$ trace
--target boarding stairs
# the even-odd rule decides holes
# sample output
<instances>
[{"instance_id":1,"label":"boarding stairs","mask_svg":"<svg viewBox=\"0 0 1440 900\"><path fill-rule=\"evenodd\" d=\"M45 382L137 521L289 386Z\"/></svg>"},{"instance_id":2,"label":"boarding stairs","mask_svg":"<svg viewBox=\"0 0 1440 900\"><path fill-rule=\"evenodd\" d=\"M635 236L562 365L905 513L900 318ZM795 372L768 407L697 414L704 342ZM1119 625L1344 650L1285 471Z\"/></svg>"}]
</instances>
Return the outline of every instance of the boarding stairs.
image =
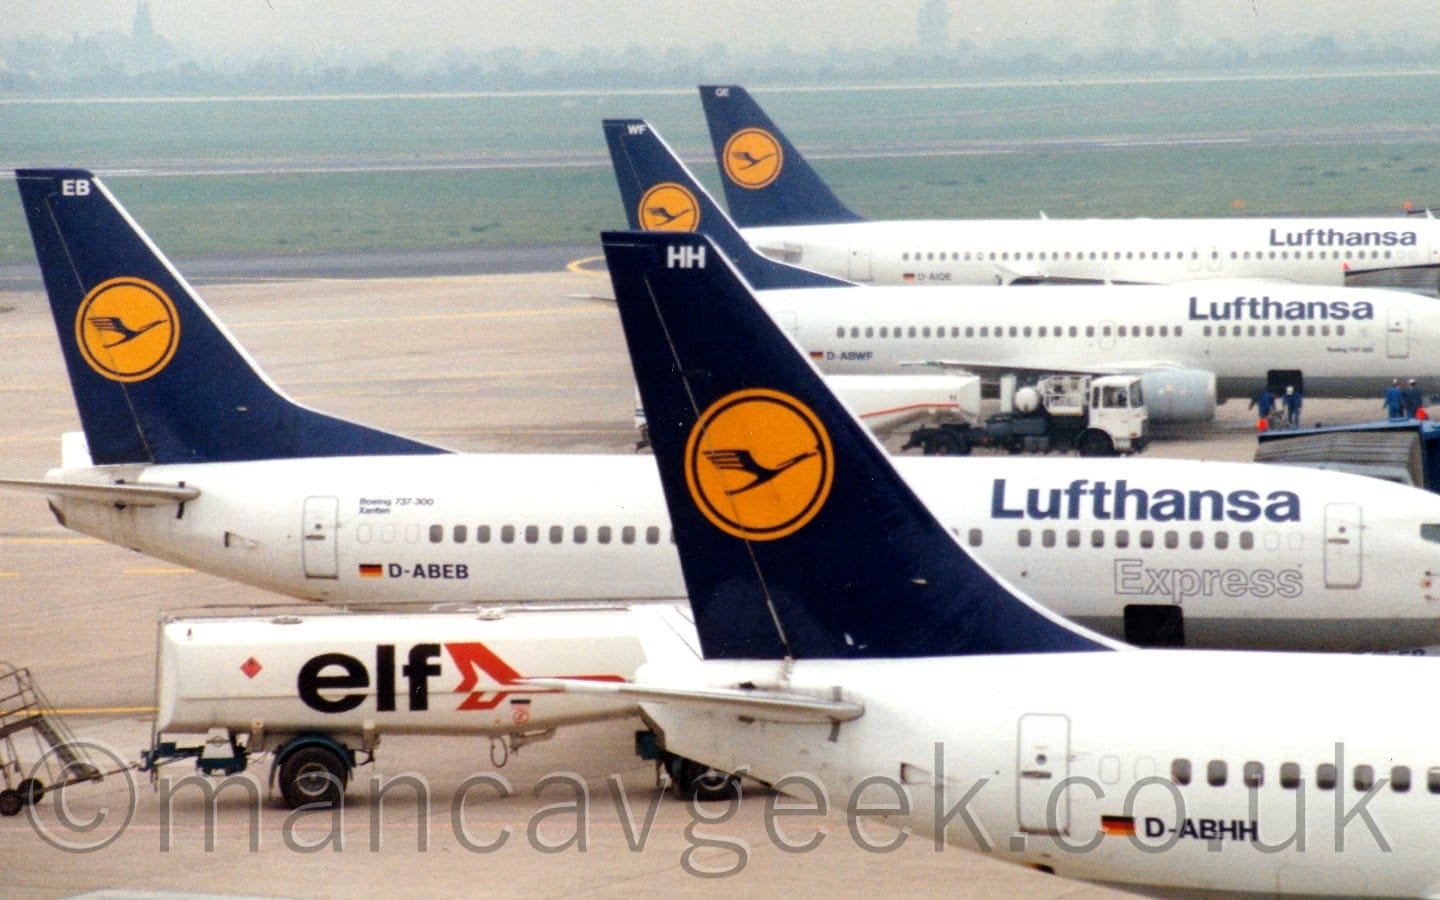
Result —
<instances>
[{"instance_id":1,"label":"boarding stairs","mask_svg":"<svg viewBox=\"0 0 1440 900\"><path fill-rule=\"evenodd\" d=\"M0 661L0 782L0 816L15 816L27 805L38 802L46 792L78 783L101 780L103 775L37 686L29 671Z\"/></svg>"}]
</instances>

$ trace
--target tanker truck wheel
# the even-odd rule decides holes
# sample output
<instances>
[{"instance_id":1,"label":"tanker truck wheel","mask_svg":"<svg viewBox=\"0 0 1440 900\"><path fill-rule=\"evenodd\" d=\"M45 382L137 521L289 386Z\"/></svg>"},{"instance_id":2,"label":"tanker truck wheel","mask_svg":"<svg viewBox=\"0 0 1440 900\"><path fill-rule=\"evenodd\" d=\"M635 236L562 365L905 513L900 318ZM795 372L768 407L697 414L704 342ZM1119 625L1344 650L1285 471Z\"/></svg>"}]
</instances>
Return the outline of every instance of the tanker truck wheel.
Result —
<instances>
[{"instance_id":1,"label":"tanker truck wheel","mask_svg":"<svg viewBox=\"0 0 1440 900\"><path fill-rule=\"evenodd\" d=\"M281 766L279 776L281 793L286 805L292 809L315 804L335 806L342 802L349 774L349 766L332 750L322 745L308 745L296 749L287 756Z\"/></svg>"}]
</instances>

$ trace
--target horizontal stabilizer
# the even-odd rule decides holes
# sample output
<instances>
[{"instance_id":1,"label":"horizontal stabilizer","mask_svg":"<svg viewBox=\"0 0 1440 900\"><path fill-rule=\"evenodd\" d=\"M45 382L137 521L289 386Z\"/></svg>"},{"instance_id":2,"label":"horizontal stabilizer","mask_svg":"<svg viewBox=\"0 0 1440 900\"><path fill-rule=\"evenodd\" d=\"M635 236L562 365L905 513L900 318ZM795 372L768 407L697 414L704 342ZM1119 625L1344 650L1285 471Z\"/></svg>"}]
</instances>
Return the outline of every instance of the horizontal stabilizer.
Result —
<instances>
[{"instance_id":1,"label":"horizontal stabilizer","mask_svg":"<svg viewBox=\"0 0 1440 900\"><path fill-rule=\"evenodd\" d=\"M538 678L522 680L526 686L576 693L616 695L642 702L699 704L732 712L736 715L764 721L810 724L828 724L851 721L864 714L864 705L835 699L829 700L801 694L745 688L672 688L624 683L587 681L583 680Z\"/></svg>"},{"instance_id":2,"label":"horizontal stabilizer","mask_svg":"<svg viewBox=\"0 0 1440 900\"><path fill-rule=\"evenodd\" d=\"M121 504L129 506L160 506L191 501L199 497L201 492L196 488L172 485L97 483L90 484L18 479L0 479L0 488L43 493L53 496L63 496L85 501Z\"/></svg>"}]
</instances>

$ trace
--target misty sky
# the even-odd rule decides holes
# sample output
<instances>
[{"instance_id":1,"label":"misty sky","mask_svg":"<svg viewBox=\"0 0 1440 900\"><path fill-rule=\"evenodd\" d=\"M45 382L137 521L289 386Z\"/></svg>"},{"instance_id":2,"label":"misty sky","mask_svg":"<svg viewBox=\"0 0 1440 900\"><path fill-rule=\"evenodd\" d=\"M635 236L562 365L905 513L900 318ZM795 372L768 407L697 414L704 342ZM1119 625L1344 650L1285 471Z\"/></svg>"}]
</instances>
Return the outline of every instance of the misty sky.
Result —
<instances>
[{"instance_id":1,"label":"misty sky","mask_svg":"<svg viewBox=\"0 0 1440 900\"><path fill-rule=\"evenodd\" d=\"M1080 49L1101 49L1127 44L1203 44L1213 37L1248 44L1275 32L1408 36L1409 42L1435 43L1440 36L1435 0L981 0L840 0L667 2L663 0L552 0L548 2L428 0L149 0L156 30L188 53L228 61L242 61L275 53L339 62L382 58L392 52L484 51L509 46L570 52L587 47L614 54L638 45L660 54L673 46L698 50L718 42L735 54L776 47L805 51L915 45L922 21L943 25L931 28L926 43L954 42L966 36L985 49L1064 39ZM0 0L6 36L46 35L59 39L101 31L130 31L136 0Z\"/></svg>"}]
</instances>

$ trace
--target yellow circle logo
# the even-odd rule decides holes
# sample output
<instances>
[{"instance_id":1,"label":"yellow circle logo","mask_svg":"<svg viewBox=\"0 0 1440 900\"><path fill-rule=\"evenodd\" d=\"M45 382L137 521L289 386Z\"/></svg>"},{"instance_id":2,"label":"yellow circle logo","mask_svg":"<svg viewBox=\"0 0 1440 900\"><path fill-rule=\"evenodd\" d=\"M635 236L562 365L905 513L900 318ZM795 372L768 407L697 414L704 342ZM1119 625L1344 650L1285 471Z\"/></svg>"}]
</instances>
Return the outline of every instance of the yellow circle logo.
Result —
<instances>
[{"instance_id":1,"label":"yellow circle logo","mask_svg":"<svg viewBox=\"0 0 1440 900\"><path fill-rule=\"evenodd\" d=\"M694 195L686 188L676 183L666 182L654 186L645 193L639 204L639 219L642 229L648 231L676 231L693 232L698 229L700 220L699 205Z\"/></svg>"},{"instance_id":2,"label":"yellow circle logo","mask_svg":"<svg viewBox=\"0 0 1440 900\"><path fill-rule=\"evenodd\" d=\"M812 411L791 396L771 390L751 389L735 392L716 402L703 414L688 439L685 456L687 486L700 511L719 529L741 539L772 540L790 535L808 523L824 505L833 481L833 454L828 434Z\"/></svg>"},{"instance_id":3,"label":"yellow circle logo","mask_svg":"<svg viewBox=\"0 0 1440 900\"><path fill-rule=\"evenodd\" d=\"M778 177L783 165L783 152L777 139L767 131L757 128L747 128L736 132L727 142L723 151L724 169L730 179L742 187L750 189L760 189L768 186Z\"/></svg>"},{"instance_id":4,"label":"yellow circle logo","mask_svg":"<svg viewBox=\"0 0 1440 900\"><path fill-rule=\"evenodd\" d=\"M138 278L122 277L106 281L92 289L81 304L75 324L77 343L87 363L99 374L114 381L135 382L147 379L163 370L173 356L178 345L180 327L175 306L165 293L152 283Z\"/></svg>"}]
</instances>

